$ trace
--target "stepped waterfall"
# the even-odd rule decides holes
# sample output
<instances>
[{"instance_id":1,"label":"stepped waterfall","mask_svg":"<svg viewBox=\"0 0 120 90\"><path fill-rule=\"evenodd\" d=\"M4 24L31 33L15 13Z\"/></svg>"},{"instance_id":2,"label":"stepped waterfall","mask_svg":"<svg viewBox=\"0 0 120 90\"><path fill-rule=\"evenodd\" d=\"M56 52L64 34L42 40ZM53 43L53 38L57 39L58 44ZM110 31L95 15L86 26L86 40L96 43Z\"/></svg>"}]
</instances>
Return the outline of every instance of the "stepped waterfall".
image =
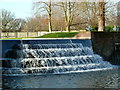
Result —
<instances>
[{"instance_id":1,"label":"stepped waterfall","mask_svg":"<svg viewBox=\"0 0 120 90\"><path fill-rule=\"evenodd\" d=\"M70 40L67 42L62 42L56 43L58 42L46 43L42 43L39 41L29 41L29 43L21 42L20 44L16 44L12 46L12 48L6 51L5 58L2 58L3 67L2 70L3 75L5 74L9 75L26 74L58 74L65 73L82 72L93 71L97 70L101 70L106 69L113 68L113 65L106 61L103 61L103 58L100 56L94 53L91 47L83 46L82 43L77 42L73 42Z\"/></svg>"}]
</instances>

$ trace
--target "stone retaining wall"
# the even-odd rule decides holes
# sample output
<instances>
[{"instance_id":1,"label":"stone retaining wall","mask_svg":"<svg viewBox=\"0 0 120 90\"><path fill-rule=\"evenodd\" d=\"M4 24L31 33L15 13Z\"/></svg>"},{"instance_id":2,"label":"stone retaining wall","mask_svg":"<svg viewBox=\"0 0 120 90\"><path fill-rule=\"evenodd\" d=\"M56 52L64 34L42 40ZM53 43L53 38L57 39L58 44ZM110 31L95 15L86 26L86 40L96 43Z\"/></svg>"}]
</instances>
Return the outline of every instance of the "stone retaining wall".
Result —
<instances>
[{"instance_id":1,"label":"stone retaining wall","mask_svg":"<svg viewBox=\"0 0 120 90\"><path fill-rule=\"evenodd\" d=\"M7 32L9 33L4 32L2 33L1 34L1 38L15 38L28 37L35 37L47 34L50 32Z\"/></svg>"},{"instance_id":2,"label":"stone retaining wall","mask_svg":"<svg viewBox=\"0 0 120 90\"><path fill-rule=\"evenodd\" d=\"M81 32L74 36L74 38L79 38L77 39L82 38L87 38L91 39L91 32L87 31L83 31L85 32Z\"/></svg>"},{"instance_id":3,"label":"stone retaining wall","mask_svg":"<svg viewBox=\"0 0 120 90\"><path fill-rule=\"evenodd\" d=\"M92 43L94 52L102 56L104 59L109 61L114 64L119 64L120 66L120 50L117 50L120 48L116 48L120 46L116 46L116 43L120 43L120 32L91 32Z\"/></svg>"},{"instance_id":4,"label":"stone retaining wall","mask_svg":"<svg viewBox=\"0 0 120 90\"><path fill-rule=\"evenodd\" d=\"M2 32L0 35L1 38L20 38L24 37L22 38L29 37L36 37L41 36L52 32ZM62 32L60 31L54 31L51 33ZM62 31L65 32L67 31Z\"/></svg>"}]
</instances>

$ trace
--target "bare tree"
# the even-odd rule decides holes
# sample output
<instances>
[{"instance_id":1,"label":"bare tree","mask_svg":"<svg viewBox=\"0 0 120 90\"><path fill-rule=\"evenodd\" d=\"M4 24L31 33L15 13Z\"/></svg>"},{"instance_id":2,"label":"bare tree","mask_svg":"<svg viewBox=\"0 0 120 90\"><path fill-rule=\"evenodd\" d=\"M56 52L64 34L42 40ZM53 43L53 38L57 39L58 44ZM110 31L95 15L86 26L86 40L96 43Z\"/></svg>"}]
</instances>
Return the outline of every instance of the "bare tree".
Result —
<instances>
[{"instance_id":1,"label":"bare tree","mask_svg":"<svg viewBox=\"0 0 120 90\"><path fill-rule=\"evenodd\" d=\"M98 21L97 15L98 13L97 8L98 10L97 3L95 2L87 2L82 4L85 4L84 7L83 11L84 9L83 13L85 14L84 18L85 16L87 17L83 20L87 20L86 21L89 26L97 26L98 24L97 20Z\"/></svg>"},{"instance_id":2,"label":"bare tree","mask_svg":"<svg viewBox=\"0 0 120 90\"><path fill-rule=\"evenodd\" d=\"M38 31L48 31L48 16L46 15L37 15L39 16L35 15L37 16L30 17L26 19L26 23L24 27L24 31L33 31L31 32ZM52 19L53 26L57 24L56 23L55 21L54 24ZM53 17L53 19L54 19L54 18Z\"/></svg>"},{"instance_id":3,"label":"bare tree","mask_svg":"<svg viewBox=\"0 0 120 90\"><path fill-rule=\"evenodd\" d=\"M120 0L117 4L117 21L116 19L117 26L120 26L120 20L119 22L120 18Z\"/></svg>"},{"instance_id":4,"label":"bare tree","mask_svg":"<svg viewBox=\"0 0 120 90\"><path fill-rule=\"evenodd\" d=\"M43 12L43 11L47 12L48 16L48 22L49 32L53 31L52 30L52 20L51 22L52 18L52 1L50 0L48 2L40 1L34 3L34 10L36 7L36 11L39 12Z\"/></svg>"},{"instance_id":5,"label":"bare tree","mask_svg":"<svg viewBox=\"0 0 120 90\"><path fill-rule=\"evenodd\" d=\"M64 17L64 13L62 9L60 9L62 8L56 5L55 4L54 2L54 9L52 9L52 29L57 31L61 31L65 30L65 26L66 28L65 24L66 25Z\"/></svg>"},{"instance_id":6,"label":"bare tree","mask_svg":"<svg viewBox=\"0 0 120 90\"><path fill-rule=\"evenodd\" d=\"M70 32L71 28L70 28L72 25L74 18L80 14L80 13L77 12L79 9L78 10L79 6L77 3L78 2L72 2L69 0L65 1L67 2L60 2L56 4L56 5L61 7L63 11L66 25L66 31Z\"/></svg>"},{"instance_id":7,"label":"bare tree","mask_svg":"<svg viewBox=\"0 0 120 90\"><path fill-rule=\"evenodd\" d=\"M107 25L113 20L112 18L114 13L111 11L113 10L112 8L113 4L109 5L111 3L109 2L105 2L107 1L103 0L99 2L95 1L97 2L73 2L73 1L71 2L70 0L66 0L66 2L58 2L54 3L50 1L51 2L35 2L35 8L36 6L35 11L36 11L41 13L42 11L46 11L48 13L42 13L43 16L43 14L47 14L48 16L48 20L47 18L48 23L47 23L49 27L49 29L50 33L52 29L54 30L55 28L55 30L59 29L59 31L61 26L63 28L67 30L65 31L71 31L73 29L77 29L77 30L81 29L85 29L88 26L97 26L99 27L98 31L104 31L105 29L105 22L106 20L106 25ZM54 10L53 8L54 5ZM63 20L64 17L64 22Z\"/></svg>"},{"instance_id":8,"label":"bare tree","mask_svg":"<svg viewBox=\"0 0 120 90\"><path fill-rule=\"evenodd\" d=\"M23 26L25 22L24 20L19 18L15 18L14 14L6 10L2 10L2 15L1 19L2 23L2 31L20 31Z\"/></svg>"},{"instance_id":9,"label":"bare tree","mask_svg":"<svg viewBox=\"0 0 120 90\"><path fill-rule=\"evenodd\" d=\"M42 23L42 17L40 16L34 16L36 17L28 18L27 17L26 23L24 27L24 30L29 31L33 31L31 32L36 31L41 31L43 21Z\"/></svg>"},{"instance_id":10,"label":"bare tree","mask_svg":"<svg viewBox=\"0 0 120 90\"><path fill-rule=\"evenodd\" d=\"M9 29L8 25L9 25L11 21L13 21L15 17L14 14L6 10L2 10L2 15L1 19L2 23L2 31L8 31Z\"/></svg>"},{"instance_id":11,"label":"bare tree","mask_svg":"<svg viewBox=\"0 0 120 90\"><path fill-rule=\"evenodd\" d=\"M106 4L104 0L100 0L98 3L98 12L99 10L98 19L98 31L104 31L105 29L105 4Z\"/></svg>"}]
</instances>

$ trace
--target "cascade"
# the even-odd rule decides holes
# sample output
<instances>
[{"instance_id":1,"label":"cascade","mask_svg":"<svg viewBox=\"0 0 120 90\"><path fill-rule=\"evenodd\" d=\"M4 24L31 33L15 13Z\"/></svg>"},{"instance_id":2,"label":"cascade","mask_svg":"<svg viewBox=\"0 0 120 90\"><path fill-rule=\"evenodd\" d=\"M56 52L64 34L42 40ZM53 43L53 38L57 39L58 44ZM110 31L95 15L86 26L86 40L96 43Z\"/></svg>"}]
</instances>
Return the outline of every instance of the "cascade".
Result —
<instances>
[{"instance_id":1,"label":"cascade","mask_svg":"<svg viewBox=\"0 0 120 90\"><path fill-rule=\"evenodd\" d=\"M35 73L44 74L49 74L47 73L53 74L68 73L75 72L79 72L101 70L111 68L113 67L109 62L105 61L103 61L103 58L93 52L92 48L81 45L83 44L78 42L77 43L70 40L69 41L63 42L58 42L60 43L55 42L49 43L41 43L38 41L29 41L29 43L22 42L22 40L20 44L17 44L13 45L11 49L6 51L5 58L2 58L3 67L2 72L4 74L31 74Z\"/></svg>"}]
</instances>

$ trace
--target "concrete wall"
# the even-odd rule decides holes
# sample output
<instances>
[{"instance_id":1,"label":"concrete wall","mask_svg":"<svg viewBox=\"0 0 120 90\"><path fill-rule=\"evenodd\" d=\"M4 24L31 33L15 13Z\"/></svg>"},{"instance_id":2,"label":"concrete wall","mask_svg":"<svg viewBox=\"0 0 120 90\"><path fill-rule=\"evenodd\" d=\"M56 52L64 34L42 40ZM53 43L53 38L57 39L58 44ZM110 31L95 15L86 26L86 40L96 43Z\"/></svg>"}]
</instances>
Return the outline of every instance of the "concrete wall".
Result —
<instances>
[{"instance_id":1,"label":"concrete wall","mask_svg":"<svg viewBox=\"0 0 120 90\"><path fill-rule=\"evenodd\" d=\"M113 64L119 64L120 66L120 50L116 50L116 47L118 47L114 44L119 43L120 43L120 32L91 32L92 43L94 52L102 56L104 59L109 61Z\"/></svg>"},{"instance_id":2,"label":"concrete wall","mask_svg":"<svg viewBox=\"0 0 120 90\"><path fill-rule=\"evenodd\" d=\"M13 45L18 44L22 43L21 42L20 40L0 40L1 44L0 42L1 45L0 46L2 46L2 49L0 49L2 52L0 52L0 56L1 54L0 58L4 58L6 52L11 49Z\"/></svg>"},{"instance_id":3,"label":"concrete wall","mask_svg":"<svg viewBox=\"0 0 120 90\"><path fill-rule=\"evenodd\" d=\"M87 38L91 39L91 32L89 31L85 31L83 32L83 31L74 36L74 38Z\"/></svg>"},{"instance_id":4,"label":"concrete wall","mask_svg":"<svg viewBox=\"0 0 120 90\"><path fill-rule=\"evenodd\" d=\"M1 38L15 38L20 37L18 38L23 37L35 37L40 36L46 34L46 32L12 32L4 33L6 32L2 33L1 34Z\"/></svg>"},{"instance_id":5,"label":"concrete wall","mask_svg":"<svg viewBox=\"0 0 120 90\"><path fill-rule=\"evenodd\" d=\"M49 33L51 32L11 32L5 33L7 32L2 32L0 35L1 38L15 38L28 37L35 37L44 35ZM51 33L61 32L61 31L54 31ZM62 32L66 32L67 31L63 31Z\"/></svg>"}]
</instances>

